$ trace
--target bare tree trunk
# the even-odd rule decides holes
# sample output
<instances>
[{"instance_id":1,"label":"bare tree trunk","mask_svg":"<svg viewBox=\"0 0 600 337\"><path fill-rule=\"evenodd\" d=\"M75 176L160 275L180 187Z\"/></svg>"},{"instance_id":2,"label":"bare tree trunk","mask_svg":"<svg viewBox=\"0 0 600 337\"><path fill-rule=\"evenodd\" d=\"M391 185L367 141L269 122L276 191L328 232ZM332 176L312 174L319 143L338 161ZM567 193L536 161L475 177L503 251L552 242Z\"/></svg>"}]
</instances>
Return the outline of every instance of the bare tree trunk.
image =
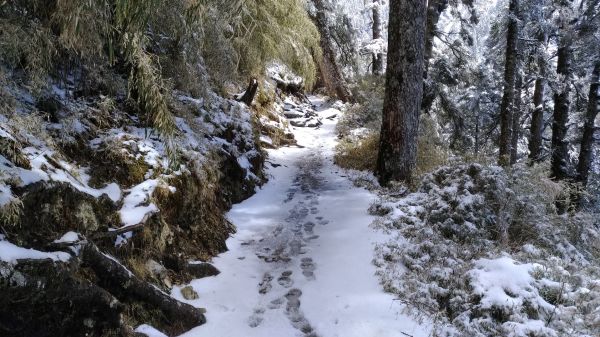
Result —
<instances>
[{"instance_id":1,"label":"bare tree trunk","mask_svg":"<svg viewBox=\"0 0 600 337\"><path fill-rule=\"evenodd\" d=\"M595 127L595 121L598 111L600 83L600 60L597 60L591 76L591 82L589 92L589 99L585 119L579 157L577 172L577 179L583 186L587 185L589 173L593 157L593 147Z\"/></svg>"},{"instance_id":2,"label":"bare tree trunk","mask_svg":"<svg viewBox=\"0 0 600 337\"><path fill-rule=\"evenodd\" d=\"M385 185L391 181L409 181L416 165L417 142L419 119L423 89L424 51L426 0L390 0L390 7L386 85L386 90L384 102L380 144L377 167L377 173L381 184Z\"/></svg>"},{"instance_id":3,"label":"bare tree trunk","mask_svg":"<svg viewBox=\"0 0 600 337\"><path fill-rule=\"evenodd\" d=\"M254 99L258 90L258 81L254 78L253 77L250 81L248 86L244 94L238 99L237 100L244 103L248 106L251 106Z\"/></svg>"},{"instance_id":4,"label":"bare tree trunk","mask_svg":"<svg viewBox=\"0 0 600 337\"><path fill-rule=\"evenodd\" d=\"M512 132L512 116L515 93L515 82L517 54L518 26L518 21L517 17L518 11L518 0L510 0L509 11L509 18L505 61L504 84L503 96L501 105L500 116L501 129L499 143L499 156L498 163L503 166L508 166L510 163L510 159Z\"/></svg>"},{"instance_id":5,"label":"bare tree trunk","mask_svg":"<svg viewBox=\"0 0 600 337\"><path fill-rule=\"evenodd\" d=\"M552 130L552 138L551 149L552 153L551 162L551 177L560 180L569 178L568 169L568 145L566 138L568 129L567 124L569 115L570 97L570 85L567 81L571 76L572 38L566 34L562 34L560 44L558 50L557 73L560 79L558 91L554 94L554 108Z\"/></svg>"},{"instance_id":6,"label":"bare tree trunk","mask_svg":"<svg viewBox=\"0 0 600 337\"><path fill-rule=\"evenodd\" d=\"M429 77L428 76L429 62L432 56L433 46L434 36L435 38L437 24L441 15L446 8L448 4L448 0L428 0L427 13L426 32L425 39L424 62L425 71L424 69L425 78Z\"/></svg>"},{"instance_id":7,"label":"bare tree trunk","mask_svg":"<svg viewBox=\"0 0 600 337\"><path fill-rule=\"evenodd\" d=\"M520 124L522 113L521 109L522 107L522 99L521 95L522 87L522 76L519 74L517 74L515 84L515 97L512 124L511 147L510 164L512 165L516 163L518 158L518 143L521 133L521 124Z\"/></svg>"},{"instance_id":8,"label":"bare tree trunk","mask_svg":"<svg viewBox=\"0 0 600 337\"><path fill-rule=\"evenodd\" d=\"M381 38L381 19L380 0L373 0L373 7L372 11L373 21L373 28L372 26L373 34L373 39L375 40ZM372 70L374 75L381 75L383 71L383 57L382 53L377 53L373 55L373 63Z\"/></svg>"},{"instance_id":9,"label":"bare tree trunk","mask_svg":"<svg viewBox=\"0 0 600 337\"><path fill-rule=\"evenodd\" d=\"M448 0L430 0L428 3L427 10L425 42L424 59L424 85L422 105L422 109L423 113L429 113L429 112L437 94L437 90L436 85L429 80L429 65L432 55L434 38L435 38L437 24L441 15L448 5Z\"/></svg>"},{"instance_id":10,"label":"bare tree trunk","mask_svg":"<svg viewBox=\"0 0 600 337\"><path fill-rule=\"evenodd\" d=\"M327 21L326 7L323 0L312 0L316 9L316 14L312 18L320 34L320 43L323 55L323 59L317 61L323 81L328 92L343 101L352 101L351 93L347 87L341 71L337 63L331 35Z\"/></svg>"},{"instance_id":11,"label":"bare tree trunk","mask_svg":"<svg viewBox=\"0 0 600 337\"><path fill-rule=\"evenodd\" d=\"M529 146L529 157L532 163L541 161L541 156L542 136L544 120L543 121L544 113L544 93L546 81L545 77L544 64L540 64L540 73L538 78L536 79L533 99L534 109L532 113Z\"/></svg>"}]
</instances>

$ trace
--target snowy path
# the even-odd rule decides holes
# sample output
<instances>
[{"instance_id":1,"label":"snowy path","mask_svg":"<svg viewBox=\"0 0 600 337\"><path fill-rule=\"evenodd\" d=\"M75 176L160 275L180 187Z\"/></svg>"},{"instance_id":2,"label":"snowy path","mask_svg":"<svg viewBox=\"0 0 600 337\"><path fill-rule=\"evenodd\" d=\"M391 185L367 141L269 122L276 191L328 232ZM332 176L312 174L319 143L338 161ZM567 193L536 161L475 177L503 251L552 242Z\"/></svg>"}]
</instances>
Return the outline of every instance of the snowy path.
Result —
<instances>
[{"instance_id":1,"label":"snowy path","mask_svg":"<svg viewBox=\"0 0 600 337\"><path fill-rule=\"evenodd\" d=\"M400 313L400 304L382 291L372 264L373 244L384 238L368 226L374 219L365 212L375 196L364 190L355 187L332 162L335 139L335 120L323 118L324 125L319 128L296 128L295 135L302 148L284 148L271 151L269 161L277 165L269 170L270 180L256 195L232 209L228 217L238 227L238 232L226 242L230 250L214 259L215 266L222 272L219 276L192 281L192 285L199 295L199 300L185 301L206 308L208 323L189 332L183 336L232 337L340 336L345 337L429 336L428 329ZM322 105L318 112L321 117L327 117L340 112ZM323 102L313 96L313 103L319 107ZM184 301L176 288L172 295Z\"/></svg>"}]
</instances>

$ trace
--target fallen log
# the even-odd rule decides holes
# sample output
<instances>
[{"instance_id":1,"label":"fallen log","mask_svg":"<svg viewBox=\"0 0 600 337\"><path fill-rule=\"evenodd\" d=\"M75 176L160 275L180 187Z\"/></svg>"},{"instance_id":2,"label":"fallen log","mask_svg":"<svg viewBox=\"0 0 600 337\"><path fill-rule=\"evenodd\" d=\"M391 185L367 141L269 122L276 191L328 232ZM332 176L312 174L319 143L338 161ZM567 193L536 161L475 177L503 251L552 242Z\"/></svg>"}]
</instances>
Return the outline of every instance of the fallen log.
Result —
<instances>
[{"instance_id":1,"label":"fallen log","mask_svg":"<svg viewBox=\"0 0 600 337\"><path fill-rule=\"evenodd\" d=\"M94 244L90 243L83 247L81 255L83 263L94 271L98 278L98 284L121 300L128 299L140 301L148 304L160 310L170 322L170 325L179 329L178 334L205 323L206 321L204 314L205 310L179 301L173 298L156 287L143 281L137 277L115 259L109 255L102 253Z\"/></svg>"}]
</instances>

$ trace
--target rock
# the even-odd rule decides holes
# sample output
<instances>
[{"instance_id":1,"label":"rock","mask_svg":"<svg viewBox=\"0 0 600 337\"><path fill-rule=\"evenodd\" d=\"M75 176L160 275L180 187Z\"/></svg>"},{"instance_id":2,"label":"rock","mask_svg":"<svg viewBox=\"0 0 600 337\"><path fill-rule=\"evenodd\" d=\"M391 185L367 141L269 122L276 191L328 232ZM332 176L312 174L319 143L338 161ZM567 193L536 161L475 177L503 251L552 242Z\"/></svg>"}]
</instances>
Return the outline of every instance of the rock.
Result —
<instances>
[{"instance_id":1,"label":"rock","mask_svg":"<svg viewBox=\"0 0 600 337\"><path fill-rule=\"evenodd\" d=\"M301 118L305 116L305 114L299 111L288 111L284 112L285 117L289 119Z\"/></svg>"},{"instance_id":2,"label":"rock","mask_svg":"<svg viewBox=\"0 0 600 337\"><path fill-rule=\"evenodd\" d=\"M308 117L318 117L318 115L314 110L310 109L308 109L307 111L306 109L305 116Z\"/></svg>"},{"instance_id":3,"label":"rock","mask_svg":"<svg viewBox=\"0 0 600 337\"><path fill-rule=\"evenodd\" d=\"M307 127L318 127L322 125L322 122L320 120L316 119L311 119L307 121L305 125Z\"/></svg>"},{"instance_id":4,"label":"rock","mask_svg":"<svg viewBox=\"0 0 600 337\"><path fill-rule=\"evenodd\" d=\"M290 123L292 126L299 127L305 127L306 125L306 120L294 120L290 121Z\"/></svg>"},{"instance_id":5,"label":"rock","mask_svg":"<svg viewBox=\"0 0 600 337\"><path fill-rule=\"evenodd\" d=\"M97 198L76 189L68 183L56 182L46 182L42 181L15 189L23 203L23 213L20 219L21 226L9 229L8 232L16 238L16 244L25 245L29 248L44 249L49 242L68 231L75 231L86 237L95 232L107 232L109 227L117 227L120 223L115 203L107 196L103 195Z\"/></svg>"},{"instance_id":6,"label":"rock","mask_svg":"<svg viewBox=\"0 0 600 337\"><path fill-rule=\"evenodd\" d=\"M149 259L145 264L146 269L153 275L158 278L161 279L167 276L167 272L168 273L166 268L156 261L152 259Z\"/></svg>"},{"instance_id":7,"label":"rock","mask_svg":"<svg viewBox=\"0 0 600 337\"><path fill-rule=\"evenodd\" d=\"M12 267L4 264L0 278L0 336L99 336L106 335L123 336L119 332L123 327L122 316L125 306L112 295L102 288L75 275L71 264L55 263L51 259L45 260L20 260L16 266Z\"/></svg>"},{"instance_id":8,"label":"rock","mask_svg":"<svg viewBox=\"0 0 600 337\"><path fill-rule=\"evenodd\" d=\"M199 298L199 296L195 290L190 286L188 284L188 286L181 288L180 291L183 297L187 300L194 300Z\"/></svg>"},{"instance_id":9,"label":"rock","mask_svg":"<svg viewBox=\"0 0 600 337\"><path fill-rule=\"evenodd\" d=\"M289 102L285 102L284 105L284 110L288 111L297 107L297 105L293 103Z\"/></svg>"},{"instance_id":10,"label":"rock","mask_svg":"<svg viewBox=\"0 0 600 337\"><path fill-rule=\"evenodd\" d=\"M220 272L217 268L212 265L208 263L188 263L187 267L187 271L194 277L197 278L201 278L213 276L220 274Z\"/></svg>"}]
</instances>

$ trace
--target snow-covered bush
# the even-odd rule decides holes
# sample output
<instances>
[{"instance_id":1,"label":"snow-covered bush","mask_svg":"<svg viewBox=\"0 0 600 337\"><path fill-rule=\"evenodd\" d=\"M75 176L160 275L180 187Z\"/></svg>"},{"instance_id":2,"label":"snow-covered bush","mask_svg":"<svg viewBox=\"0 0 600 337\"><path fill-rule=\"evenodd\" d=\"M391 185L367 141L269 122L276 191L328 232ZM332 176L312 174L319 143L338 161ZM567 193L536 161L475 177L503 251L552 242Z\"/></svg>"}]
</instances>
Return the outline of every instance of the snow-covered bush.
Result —
<instances>
[{"instance_id":1,"label":"snow-covered bush","mask_svg":"<svg viewBox=\"0 0 600 337\"><path fill-rule=\"evenodd\" d=\"M440 336L537 336L593 336L599 333L600 312L598 308L600 268L596 262L599 256L597 248L600 226L596 217L581 215L574 217L556 215L553 197L560 193L560 186L544 178L543 170L518 167L510 175L498 167L485 167L478 164L445 166L424 177L418 191L399 199L383 194L383 198L371 207L373 213L384 214L373 225L392 233L393 239L377 247L376 263L381 281L386 290L395 294L416 314L435 315L437 324L435 335Z\"/></svg>"}]
</instances>

